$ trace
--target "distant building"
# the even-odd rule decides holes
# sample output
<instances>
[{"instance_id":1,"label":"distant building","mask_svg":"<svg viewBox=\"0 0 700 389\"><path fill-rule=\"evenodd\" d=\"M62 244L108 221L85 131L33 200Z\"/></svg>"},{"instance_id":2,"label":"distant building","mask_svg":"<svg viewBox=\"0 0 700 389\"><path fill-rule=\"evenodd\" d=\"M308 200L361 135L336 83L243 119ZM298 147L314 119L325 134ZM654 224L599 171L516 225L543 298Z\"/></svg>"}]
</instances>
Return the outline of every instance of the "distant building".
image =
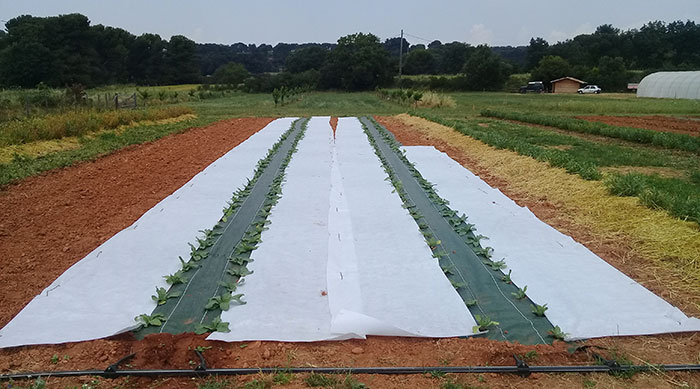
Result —
<instances>
[{"instance_id":1,"label":"distant building","mask_svg":"<svg viewBox=\"0 0 700 389\"><path fill-rule=\"evenodd\" d=\"M678 72L658 72L650 74L643 78L639 84L637 91L637 97L677 98L680 99L700 99L700 71L680 71Z\"/></svg>"},{"instance_id":2,"label":"distant building","mask_svg":"<svg viewBox=\"0 0 700 389\"><path fill-rule=\"evenodd\" d=\"M583 84L586 84L586 82L572 77L564 77L551 81L552 93L577 93L578 89L582 87Z\"/></svg>"}]
</instances>

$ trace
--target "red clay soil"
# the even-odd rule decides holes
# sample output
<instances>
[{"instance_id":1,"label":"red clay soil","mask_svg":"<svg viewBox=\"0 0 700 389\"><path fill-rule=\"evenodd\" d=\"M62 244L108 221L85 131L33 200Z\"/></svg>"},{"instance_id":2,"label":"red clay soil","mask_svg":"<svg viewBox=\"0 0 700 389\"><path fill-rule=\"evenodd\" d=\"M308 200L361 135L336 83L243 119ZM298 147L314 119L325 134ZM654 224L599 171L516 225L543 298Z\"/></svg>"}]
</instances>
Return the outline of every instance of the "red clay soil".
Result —
<instances>
[{"instance_id":1,"label":"red clay soil","mask_svg":"<svg viewBox=\"0 0 700 389\"><path fill-rule=\"evenodd\" d=\"M626 116L581 116L576 118L592 121L600 122L612 125L618 126L640 128L663 132L670 132L695 136L700 136L700 120L686 119L655 115L656 116L638 116L634 117Z\"/></svg>"},{"instance_id":2,"label":"red clay soil","mask_svg":"<svg viewBox=\"0 0 700 389\"><path fill-rule=\"evenodd\" d=\"M115 234L130 225L144 213L184 184L207 166L269 123L271 118L246 118L221 121L208 126L169 136L154 142L130 147L94 161L80 164L27 179L0 191L0 315L1 328L32 299L68 268Z\"/></svg>"},{"instance_id":3,"label":"red clay soil","mask_svg":"<svg viewBox=\"0 0 700 389\"><path fill-rule=\"evenodd\" d=\"M268 123L270 119L238 119L223 122L124 150L98 160L26 180L0 193L3 226L0 283L1 323L6 323L28 301L67 268L115 233L124 228L218 157ZM567 344L527 346L483 339L438 339L383 337L334 342L294 343L272 342L220 342L203 340L207 335L184 334L180 335L156 334L139 341L126 334L110 338L85 342L0 349L0 374L11 372L103 369L123 356L135 352L137 356L121 368L129 369L169 368L192 369L198 362L192 349L202 345L209 368L320 366L410 366L513 365L513 354L528 355L531 365L592 364L591 350L610 357L613 352L622 352L631 357L640 355L654 363L696 363L700 346L700 336L674 335L604 339L586 342L591 347L571 353ZM442 377L435 375L357 375L352 377L372 388L411 388L438 387L451 380L470 387L510 388L515 387L581 387L597 381L599 387L665 387L677 382L700 384L695 375L679 373L670 375L639 374L624 380L607 375L554 375L536 374L526 379L514 375L476 374ZM207 380L187 378L124 378L114 380L100 379L100 386L182 388L196 387ZM68 387L85 383L95 386L94 378L48 378L48 387ZM255 379L273 385L273 376L257 376L220 378L233 386ZM288 388L307 387L304 380L308 375L300 374L291 378ZM404 144L410 144L407 134L380 117Z\"/></svg>"}]
</instances>

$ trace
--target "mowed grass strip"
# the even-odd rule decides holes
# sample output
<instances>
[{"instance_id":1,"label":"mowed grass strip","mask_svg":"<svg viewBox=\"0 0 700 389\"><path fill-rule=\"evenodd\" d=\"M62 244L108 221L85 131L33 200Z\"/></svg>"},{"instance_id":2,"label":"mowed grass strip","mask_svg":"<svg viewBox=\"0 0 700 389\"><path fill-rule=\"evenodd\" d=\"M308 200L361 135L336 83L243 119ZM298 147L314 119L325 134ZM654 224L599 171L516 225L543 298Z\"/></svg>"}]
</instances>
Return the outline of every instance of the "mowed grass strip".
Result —
<instances>
[{"instance_id":1,"label":"mowed grass strip","mask_svg":"<svg viewBox=\"0 0 700 389\"><path fill-rule=\"evenodd\" d=\"M662 211L646 208L637 198L616 196L610 193L602 181L586 180L577 175L568 174L565 169L552 166L545 162L507 150L498 149L461 133L452 128L417 117L403 114L396 116L399 120L429 138L439 139L462 151L495 177L505 182L510 190L525 194L536 201L546 201L554 204L560 212L574 223L604 239L624 241L636 254L651 260L675 276L668 279L682 289L697 291L700 286L700 233L697 224L677 219Z\"/></svg>"}]
</instances>

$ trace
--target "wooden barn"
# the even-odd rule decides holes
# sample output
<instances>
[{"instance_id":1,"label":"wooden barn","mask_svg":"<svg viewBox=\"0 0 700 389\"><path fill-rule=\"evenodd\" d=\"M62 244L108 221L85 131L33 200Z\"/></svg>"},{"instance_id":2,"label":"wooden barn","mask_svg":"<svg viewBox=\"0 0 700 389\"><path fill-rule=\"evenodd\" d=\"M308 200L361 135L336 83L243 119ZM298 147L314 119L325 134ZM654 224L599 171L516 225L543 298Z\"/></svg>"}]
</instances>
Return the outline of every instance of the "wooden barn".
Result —
<instances>
[{"instance_id":1,"label":"wooden barn","mask_svg":"<svg viewBox=\"0 0 700 389\"><path fill-rule=\"evenodd\" d=\"M564 77L551 81L552 93L577 93L578 89L582 87L583 84L586 84L586 82L572 77Z\"/></svg>"}]
</instances>

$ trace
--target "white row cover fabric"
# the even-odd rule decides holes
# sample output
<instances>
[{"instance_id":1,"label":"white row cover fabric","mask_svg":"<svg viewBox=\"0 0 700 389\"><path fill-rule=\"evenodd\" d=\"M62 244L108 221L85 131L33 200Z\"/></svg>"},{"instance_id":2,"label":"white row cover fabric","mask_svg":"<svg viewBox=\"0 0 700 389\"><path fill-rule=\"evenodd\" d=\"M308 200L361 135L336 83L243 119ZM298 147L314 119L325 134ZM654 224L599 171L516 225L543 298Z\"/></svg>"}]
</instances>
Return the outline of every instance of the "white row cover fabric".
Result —
<instances>
[{"instance_id":1,"label":"white row cover fabric","mask_svg":"<svg viewBox=\"0 0 700 389\"><path fill-rule=\"evenodd\" d=\"M178 256L188 259L190 250L187 242L195 242L200 230L212 228L222 216L222 210L236 189L244 186L253 173L257 162L290 126L295 118L277 119L204 169L183 186L157 204L129 227L121 231L67 270L29 304L0 331L0 347L39 344L52 344L103 338L135 328L134 316L144 313L150 314L156 305L149 297L155 293L155 287L168 287L163 276L177 271L181 266Z\"/></svg>"},{"instance_id":2,"label":"white row cover fabric","mask_svg":"<svg viewBox=\"0 0 700 389\"><path fill-rule=\"evenodd\" d=\"M468 222L475 225L478 233L489 237L482 243L494 248L494 260L504 259L514 283L520 287L527 286L527 294L535 303L548 305L546 315L553 325L557 325L568 334L568 340L609 336L654 334L700 330L700 320L686 317L682 312L622 273L580 244L540 220L526 208L522 208L498 190L492 187L448 156L431 146L404 147L407 157L427 180L435 184L437 193L449 202L452 209L468 216Z\"/></svg>"},{"instance_id":3,"label":"white row cover fabric","mask_svg":"<svg viewBox=\"0 0 700 389\"><path fill-rule=\"evenodd\" d=\"M371 335L444 337L470 335L475 323L464 303L444 275L413 220L394 192L357 118L341 118L338 123L335 141L327 118L313 118L287 170L287 179L282 190L283 196L270 214L271 226L263 233L261 246L251 254L255 261L248 266L254 272L240 289L249 304L233 307L222 315L222 320L230 323L231 333L213 333L208 339L231 341L258 340L302 341L361 338Z\"/></svg>"}]
</instances>

